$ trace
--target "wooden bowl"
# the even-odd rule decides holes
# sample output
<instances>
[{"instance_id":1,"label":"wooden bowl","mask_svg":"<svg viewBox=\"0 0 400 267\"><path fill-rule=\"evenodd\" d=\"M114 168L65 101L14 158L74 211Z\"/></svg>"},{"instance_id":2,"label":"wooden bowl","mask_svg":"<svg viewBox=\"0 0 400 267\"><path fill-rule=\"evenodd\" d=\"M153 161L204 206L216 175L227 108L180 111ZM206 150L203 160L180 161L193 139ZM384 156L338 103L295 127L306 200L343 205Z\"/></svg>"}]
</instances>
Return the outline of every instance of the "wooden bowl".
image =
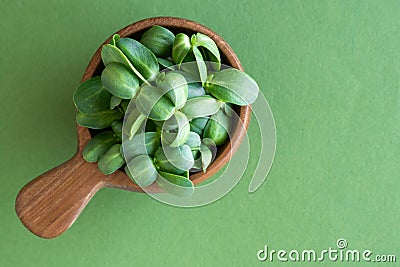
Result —
<instances>
[{"instance_id":1,"label":"wooden bowl","mask_svg":"<svg viewBox=\"0 0 400 267\"><path fill-rule=\"evenodd\" d=\"M16 212L22 223L34 234L44 238L53 238L58 236L68 229L78 217L81 212L96 192L103 187L119 188L136 192L143 192L122 170L106 176L99 171L96 163L88 163L83 160L82 153L84 147L91 137L88 129L78 125L78 148L76 154L68 161L34 179L21 189L16 200ZM182 32L190 35L199 32L207 35L213 39L220 50L222 62L235 68L244 70L238 59L228 44L217 34L203 25L186 19L171 17L157 17L141 20L126 27L115 33L123 37L130 37L138 39L144 31L154 25L164 26L175 33ZM191 175L190 179L196 184L200 183L213 175L225 165L233 154L238 148L244 137L250 120L251 110L249 106L237 107L237 112L244 126L234 128L231 140L219 150L216 159L208 169L206 173L200 172ZM98 49L89 63L83 75L82 82L96 75L100 75L104 66L101 60L101 47L110 41L111 35ZM161 192L155 183L150 188L151 192Z\"/></svg>"}]
</instances>

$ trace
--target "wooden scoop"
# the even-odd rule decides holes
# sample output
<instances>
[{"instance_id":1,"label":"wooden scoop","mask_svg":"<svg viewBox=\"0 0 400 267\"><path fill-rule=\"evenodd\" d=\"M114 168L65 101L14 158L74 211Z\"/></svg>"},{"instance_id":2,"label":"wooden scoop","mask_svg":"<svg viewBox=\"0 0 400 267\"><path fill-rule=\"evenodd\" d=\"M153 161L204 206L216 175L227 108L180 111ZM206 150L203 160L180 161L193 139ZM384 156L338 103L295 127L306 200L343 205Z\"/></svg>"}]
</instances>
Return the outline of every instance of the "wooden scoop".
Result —
<instances>
[{"instance_id":1,"label":"wooden scoop","mask_svg":"<svg viewBox=\"0 0 400 267\"><path fill-rule=\"evenodd\" d=\"M103 187L112 187L137 192L144 192L122 170L106 176L99 171L96 163L87 163L82 156L83 148L91 138L88 129L77 125L78 137L78 150L74 157L68 161L36 178L23 187L17 195L16 204L16 212L22 223L35 235L45 238L53 238L59 236L71 226L96 192ZM220 49L222 62L235 68L243 70L238 59L228 44L217 34L204 26L189 20L171 17L158 17L143 20L130 25L117 32L121 37L130 37L138 39L144 31L154 25L164 26L175 33L182 32L189 34L200 32L212 38ZM245 135L244 127L237 127L234 132L231 141L221 148L214 163L208 168L206 173L199 172L189 176L195 185L200 183L213 175L226 164L237 149ZM101 61L101 45L94 55L85 71L82 82L94 76L100 75L104 66ZM250 120L251 110L249 106L240 107L237 111L246 131ZM162 192L155 183L149 187L152 192ZM110 37L102 45L109 42Z\"/></svg>"}]
</instances>

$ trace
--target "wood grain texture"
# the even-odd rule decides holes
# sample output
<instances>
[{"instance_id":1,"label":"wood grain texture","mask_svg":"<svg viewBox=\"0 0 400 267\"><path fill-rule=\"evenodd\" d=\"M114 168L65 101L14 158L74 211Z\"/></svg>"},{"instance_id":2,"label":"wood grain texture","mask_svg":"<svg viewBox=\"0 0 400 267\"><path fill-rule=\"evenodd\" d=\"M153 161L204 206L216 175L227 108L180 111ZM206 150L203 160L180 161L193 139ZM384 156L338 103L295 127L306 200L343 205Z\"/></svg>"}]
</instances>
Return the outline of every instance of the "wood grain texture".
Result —
<instances>
[{"instance_id":1,"label":"wood grain texture","mask_svg":"<svg viewBox=\"0 0 400 267\"><path fill-rule=\"evenodd\" d=\"M59 236L71 226L96 192L103 187L112 187L137 192L144 192L124 172L119 171L107 176L103 175L97 168L97 163L88 163L83 160L82 153L84 147L91 137L88 129L77 125L78 137L78 149L74 157L65 163L49 171L34 179L21 189L16 200L16 212L22 223L34 234L44 238L53 238ZM157 17L139 21L128 26L117 32L121 37L130 37L137 38L147 29L154 25L162 25L175 33L182 32L189 34L200 32L206 34L214 40L221 52L222 63L243 70L242 66L230 46L216 33L204 26L192 21L180 18L168 17ZM189 176L195 185L200 183L213 175L225 165L238 148L244 137L249 124L251 112L250 106L244 106L237 111L243 126L237 126L233 133L231 141L221 148L216 159L208 169L206 173L199 172ZM98 49L89 63L82 78L82 82L94 76L99 75L104 67L101 61L101 47L111 39L112 35ZM152 192L162 192L155 183L148 188Z\"/></svg>"},{"instance_id":2,"label":"wood grain texture","mask_svg":"<svg viewBox=\"0 0 400 267\"><path fill-rule=\"evenodd\" d=\"M86 205L92 197L105 183L104 178L98 169L96 164L91 163L87 163L81 160L79 156L76 156L67 162L43 174L26 185L19 193L17 197L16 210L19 217L22 222L32 233L45 238L52 238L58 236L71 226Z\"/></svg>"}]
</instances>

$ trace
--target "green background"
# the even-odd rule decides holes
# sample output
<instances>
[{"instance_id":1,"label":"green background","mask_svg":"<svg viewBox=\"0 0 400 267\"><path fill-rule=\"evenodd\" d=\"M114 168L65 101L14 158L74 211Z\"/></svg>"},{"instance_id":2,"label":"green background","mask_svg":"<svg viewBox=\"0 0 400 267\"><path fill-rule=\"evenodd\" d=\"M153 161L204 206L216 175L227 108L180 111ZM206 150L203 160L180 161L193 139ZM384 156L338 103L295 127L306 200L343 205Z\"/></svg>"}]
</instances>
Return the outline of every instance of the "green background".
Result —
<instances>
[{"instance_id":1,"label":"green background","mask_svg":"<svg viewBox=\"0 0 400 267\"><path fill-rule=\"evenodd\" d=\"M369 249L378 254L396 254L400 262L399 168L400 134L400 1L243 1L164 1L2 1L0 32L0 99L1 103L0 122L0 266L287 266L291 263L258 262L256 253L266 245L273 249L319 249L335 248L337 238L346 238L350 249ZM277 149L274 163L266 182L252 195L247 190L251 177L247 174L227 196L212 204L199 208L182 209L162 204L145 195L112 189L102 189L94 198L71 229L58 238L51 240L40 239L25 229L15 214L14 203L18 190L33 178L70 158L75 152L76 136L72 95L92 54L105 39L120 28L140 19L165 15L184 17L200 22L219 33L233 48L248 73L255 78L270 104L275 118L277 130ZM323 266L342 266L347 264L325 260ZM250 137L255 137L255 123L250 126ZM253 154L250 163L253 168L258 155ZM296 263L295 266L310 266L310 263ZM372 266L395 266L376 263ZM348 264L362 267L366 263Z\"/></svg>"}]
</instances>

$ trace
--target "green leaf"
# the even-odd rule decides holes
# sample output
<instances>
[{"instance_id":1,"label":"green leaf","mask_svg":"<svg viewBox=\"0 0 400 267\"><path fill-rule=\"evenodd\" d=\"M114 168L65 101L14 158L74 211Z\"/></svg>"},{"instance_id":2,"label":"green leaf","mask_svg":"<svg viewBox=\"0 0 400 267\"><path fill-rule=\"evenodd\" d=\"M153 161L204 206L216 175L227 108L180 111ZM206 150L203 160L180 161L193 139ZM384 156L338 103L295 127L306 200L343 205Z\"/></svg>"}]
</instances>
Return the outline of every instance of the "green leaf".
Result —
<instances>
[{"instance_id":1,"label":"green leaf","mask_svg":"<svg viewBox=\"0 0 400 267\"><path fill-rule=\"evenodd\" d=\"M136 108L132 110L126 116L126 118L123 127L123 132L128 135L128 139L130 139L138 132L144 127L144 121L146 120L146 116L140 113L138 109Z\"/></svg>"},{"instance_id":2,"label":"green leaf","mask_svg":"<svg viewBox=\"0 0 400 267\"><path fill-rule=\"evenodd\" d=\"M223 103L221 107L221 109L224 113L226 115L229 117L231 117L235 114L235 110L233 109L233 105L229 103Z\"/></svg>"},{"instance_id":3,"label":"green leaf","mask_svg":"<svg viewBox=\"0 0 400 267\"><path fill-rule=\"evenodd\" d=\"M228 69L222 70L210 76L204 88L215 97L223 102L227 102L242 106L248 105L253 103L256 99L258 95L259 88L257 84L254 79L247 74L237 69L232 68Z\"/></svg>"},{"instance_id":4,"label":"green leaf","mask_svg":"<svg viewBox=\"0 0 400 267\"><path fill-rule=\"evenodd\" d=\"M208 36L201 33L197 33L197 34L192 36L191 40L192 46L197 46L205 48L208 53L208 56L211 60L212 61L217 63L216 68L216 70L220 70L221 64L221 60L219 51L217 46L215 42L209 37Z\"/></svg>"},{"instance_id":5,"label":"green leaf","mask_svg":"<svg viewBox=\"0 0 400 267\"><path fill-rule=\"evenodd\" d=\"M200 81L202 84L206 81L207 77L207 71L205 63L201 55L199 52L197 47L192 47L191 49L179 67L180 70L187 74L196 82ZM196 55L195 57L195 53L196 51Z\"/></svg>"},{"instance_id":6,"label":"green leaf","mask_svg":"<svg viewBox=\"0 0 400 267\"><path fill-rule=\"evenodd\" d=\"M160 134L156 132L144 132L146 133L141 133L134 136L131 140L127 139L122 143L123 152L124 158L125 156L126 161L130 161L134 158L140 155L145 155L154 156L155 153L160 146Z\"/></svg>"},{"instance_id":7,"label":"green leaf","mask_svg":"<svg viewBox=\"0 0 400 267\"><path fill-rule=\"evenodd\" d=\"M109 92L118 97L124 99L130 99L135 96L140 85L138 79L133 72L130 71L126 66L119 63L112 63L107 65L103 71L101 76L101 80L104 86Z\"/></svg>"},{"instance_id":8,"label":"green leaf","mask_svg":"<svg viewBox=\"0 0 400 267\"><path fill-rule=\"evenodd\" d=\"M112 122L116 120L120 120L123 116L123 114L117 110L111 110L107 109L107 110L92 114L86 114L79 112L77 113L76 118L77 123L82 126L89 128L96 129L102 129L111 126Z\"/></svg>"},{"instance_id":9,"label":"green leaf","mask_svg":"<svg viewBox=\"0 0 400 267\"><path fill-rule=\"evenodd\" d=\"M195 97L188 100L187 101L185 105L181 110L189 119L208 116L216 113L220 108L220 106L218 102L215 98L208 96L201 96L199 97Z\"/></svg>"},{"instance_id":10,"label":"green leaf","mask_svg":"<svg viewBox=\"0 0 400 267\"><path fill-rule=\"evenodd\" d=\"M199 144L201 145L195 150L192 149L192 153L194 158L194 162L193 166L190 170L190 172L198 172L202 170L202 159L200 150L200 146L203 144Z\"/></svg>"},{"instance_id":11,"label":"green leaf","mask_svg":"<svg viewBox=\"0 0 400 267\"><path fill-rule=\"evenodd\" d=\"M150 79L154 77L159 72L159 67L157 59L155 55L147 48L139 42L133 39L129 38L120 38L116 44L118 48L122 51L132 64L140 73L145 79Z\"/></svg>"},{"instance_id":12,"label":"green leaf","mask_svg":"<svg viewBox=\"0 0 400 267\"><path fill-rule=\"evenodd\" d=\"M179 147L161 146L156 152L154 157L155 163L160 169L162 171L163 171L175 174L181 174L191 169L193 165L194 161L192 153L190 147L186 145L183 145Z\"/></svg>"},{"instance_id":13,"label":"green leaf","mask_svg":"<svg viewBox=\"0 0 400 267\"><path fill-rule=\"evenodd\" d=\"M119 105L120 105L120 104L122 100L122 99L114 95L113 94L110 100L109 109L113 109Z\"/></svg>"},{"instance_id":14,"label":"green leaf","mask_svg":"<svg viewBox=\"0 0 400 267\"><path fill-rule=\"evenodd\" d=\"M182 64L184 63L188 63L195 62L196 60L195 55L194 55L192 47L191 47L189 51L184 58L181 64L186 65L191 65L189 64ZM196 71L197 73L193 72L193 70L189 71L185 70L183 70L191 74L192 76L196 77L198 76L197 68ZM180 66L178 66L182 69L184 69L182 65ZM198 80L197 78L196 80Z\"/></svg>"},{"instance_id":15,"label":"green leaf","mask_svg":"<svg viewBox=\"0 0 400 267\"><path fill-rule=\"evenodd\" d=\"M143 76L132 64L129 60L119 48L114 45L108 44L107 44L102 47L101 54L102 60L105 66L106 66L112 63L119 63L124 65L130 69L139 79L148 84L149 84L147 80Z\"/></svg>"},{"instance_id":16,"label":"green leaf","mask_svg":"<svg viewBox=\"0 0 400 267\"><path fill-rule=\"evenodd\" d=\"M213 159L212 152L208 146L202 144L200 147L201 159L202 164L202 168L203 172L206 172L206 170L211 163Z\"/></svg>"},{"instance_id":17,"label":"green leaf","mask_svg":"<svg viewBox=\"0 0 400 267\"><path fill-rule=\"evenodd\" d=\"M190 126L187 117L181 111L176 111L173 116L164 122L162 130L161 139L164 143L169 145L172 147L177 147L183 145L187 140L189 136L190 130Z\"/></svg>"},{"instance_id":18,"label":"green leaf","mask_svg":"<svg viewBox=\"0 0 400 267\"><path fill-rule=\"evenodd\" d=\"M144 188L150 185L156 180L157 176L157 171L155 167L151 158L147 155L139 155L127 163L127 168L126 166L125 171L127 174L135 183Z\"/></svg>"},{"instance_id":19,"label":"green leaf","mask_svg":"<svg viewBox=\"0 0 400 267\"><path fill-rule=\"evenodd\" d=\"M102 85L100 77L96 75L96 77L90 79L86 81L77 87L73 95L73 100L76 107L78 111L82 113L91 114L99 112L109 108L108 107L110 102L111 95Z\"/></svg>"},{"instance_id":20,"label":"green leaf","mask_svg":"<svg viewBox=\"0 0 400 267\"><path fill-rule=\"evenodd\" d=\"M140 132L140 128L141 130L144 125L145 127L144 123L146 119L146 116L142 114L141 113L133 123L129 130L128 139L131 139L136 133Z\"/></svg>"},{"instance_id":21,"label":"green leaf","mask_svg":"<svg viewBox=\"0 0 400 267\"><path fill-rule=\"evenodd\" d=\"M193 168L195 167L196 161L196 160L200 158L201 155L199 150L200 148L199 146L198 149L193 149L192 147L192 154L195 161Z\"/></svg>"},{"instance_id":22,"label":"green leaf","mask_svg":"<svg viewBox=\"0 0 400 267\"><path fill-rule=\"evenodd\" d=\"M190 127L192 132L195 132L201 136L202 136L204 129L209 119L209 117L201 117L193 119L190 123Z\"/></svg>"},{"instance_id":23,"label":"green leaf","mask_svg":"<svg viewBox=\"0 0 400 267\"><path fill-rule=\"evenodd\" d=\"M190 172L198 172L202 170L202 166L201 155L199 151L195 151L198 152L200 156L194 161L194 165L193 166L191 170L190 168Z\"/></svg>"},{"instance_id":24,"label":"green leaf","mask_svg":"<svg viewBox=\"0 0 400 267\"><path fill-rule=\"evenodd\" d=\"M216 113L217 114L212 115L207 124L204 130L203 137L212 139L216 145L221 145L225 143L227 141L232 124L232 119L227 116L222 110L221 110Z\"/></svg>"},{"instance_id":25,"label":"green leaf","mask_svg":"<svg viewBox=\"0 0 400 267\"><path fill-rule=\"evenodd\" d=\"M101 172L106 175L110 174L114 172L120 168L125 164L125 161L120 152L120 150L121 144L115 144L101 157L100 158L98 162L98 167Z\"/></svg>"},{"instance_id":26,"label":"green leaf","mask_svg":"<svg viewBox=\"0 0 400 267\"><path fill-rule=\"evenodd\" d=\"M214 157L215 156L217 151L217 147L215 143L212 139L208 138L204 138L203 140L202 138L202 144L205 145L210 148L210 149L213 153Z\"/></svg>"},{"instance_id":27,"label":"green leaf","mask_svg":"<svg viewBox=\"0 0 400 267\"><path fill-rule=\"evenodd\" d=\"M185 104L187 99L188 93L188 88L186 80L181 74L174 72L169 72L165 73L161 73L156 81L157 87L162 93L167 95L167 96L174 104L175 108L178 109L182 108Z\"/></svg>"},{"instance_id":28,"label":"green leaf","mask_svg":"<svg viewBox=\"0 0 400 267\"><path fill-rule=\"evenodd\" d=\"M127 111L128 106L130 102L130 100L122 100L120 104L121 108L124 113Z\"/></svg>"},{"instance_id":29,"label":"green leaf","mask_svg":"<svg viewBox=\"0 0 400 267\"><path fill-rule=\"evenodd\" d=\"M181 196L189 196L193 194L194 190L194 186L192 182L187 178L183 176L165 172L159 171L156 180L157 185L162 189L167 192L174 195Z\"/></svg>"},{"instance_id":30,"label":"green leaf","mask_svg":"<svg viewBox=\"0 0 400 267\"><path fill-rule=\"evenodd\" d=\"M120 36L118 34L114 34L109 43L114 46L116 46L116 42L120 39Z\"/></svg>"},{"instance_id":31,"label":"green leaf","mask_svg":"<svg viewBox=\"0 0 400 267\"><path fill-rule=\"evenodd\" d=\"M104 64L106 66L111 63L119 63L124 65L128 67L129 69L131 66L131 64L127 58L122 52L122 51L118 49L115 45L109 44L105 44L102 48L101 53L101 57Z\"/></svg>"},{"instance_id":32,"label":"green leaf","mask_svg":"<svg viewBox=\"0 0 400 267\"><path fill-rule=\"evenodd\" d=\"M136 99L136 106L139 111L144 115L153 120L157 121L161 121L166 120L172 116L175 110L173 103L169 100L167 96L162 93L159 89L153 86L143 85Z\"/></svg>"},{"instance_id":33,"label":"green leaf","mask_svg":"<svg viewBox=\"0 0 400 267\"><path fill-rule=\"evenodd\" d=\"M97 162L101 156L103 156L109 149L109 148L115 144L116 140L112 131L107 131L98 134L91 139L85 146L83 152L83 158L88 162Z\"/></svg>"},{"instance_id":34,"label":"green leaf","mask_svg":"<svg viewBox=\"0 0 400 267\"><path fill-rule=\"evenodd\" d=\"M195 132L190 132L187 141L184 143L187 145L192 149L200 147L201 143L201 139L199 135Z\"/></svg>"},{"instance_id":35,"label":"green leaf","mask_svg":"<svg viewBox=\"0 0 400 267\"><path fill-rule=\"evenodd\" d=\"M200 96L204 96L205 95L205 91L201 84L196 82L191 82L193 83L188 83L188 94L187 99L189 99Z\"/></svg>"},{"instance_id":36,"label":"green leaf","mask_svg":"<svg viewBox=\"0 0 400 267\"><path fill-rule=\"evenodd\" d=\"M204 173L208 167L214 160L216 156L217 150L217 148L213 141L209 139L203 139L199 147L199 150L192 152L199 152L197 153L196 154L196 158L193 166L191 170L189 171L193 172L197 172L203 170Z\"/></svg>"},{"instance_id":37,"label":"green leaf","mask_svg":"<svg viewBox=\"0 0 400 267\"><path fill-rule=\"evenodd\" d=\"M187 171L182 174L180 175L186 178L187 179L189 179L189 173L191 172Z\"/></svg>"},{"instance_id":38,"label":"green leaf","mask_svg":"<svg viewBox=\"0 0 400 267\"><path fill-rule=\"evenodd\" d=\"M173 33L167 29L161 26L155 25L145 32L143 34L141 38L140 42L154 53L157 57L167 57L171 55L172 51L172 47L175 37Z\"/></svg>"},{"instance_id":39,"label":"green leaf","mask_svg":"<svg viewBox=\"0 0 400 267\"><path fill-rule=\"evenodd\" d=\"M181 67L180 65L180 70L174 70L173 69L174 73L178 73L183 76L186 80L188 87L188 99L199 96L202 96L206 94L201 82L198 82L202 79L200 79L197 65L195 62L188 62L186 63L182 63ZM195 61L194 57L193 55L193 60Z\"/></svg>"},{"instance_id":40,"label":"green leaf","mask_svg":"<svg viewBox=\"0 0 400 267\"><path fill-rule=\"evenodd\" d=\"M111 127L113 131L118 142L121 142L122 140L122 129L123 125L122 121L114 121L111 125Z\"/></svg>"},{"instance_id":41,"label":"green leaf","mask_svg":"<svg viewBox=\"0 0 400 267\"><path fill-rule=\"evenodd\" d=\"M201 53L197 46L193 46L192 48L194 56L195 56L196 62L198 69L200 79L203 84L204 84L207 79L207 69L206 65L204 61Z\"/></svg>"},{"instance_id":42,"label":"green leaf","mask_svg":"<svg viewBox=\"0 0 400 267\"><path fill-rule=\"evenodd\" d=\"M171 67L175 65L174 63L166 59L161 58L157 58L158 62L161 67L171 69Z\"/></svg>"},{"instance_id":43,"label":"green leaf","mask_svg":"<svg viewBox=\"0 0 400 267\"><path fill-rule=\"evenodd\" d=\"M175 66L174 68L172 71L175 73L177 73L181 75L185 78L187 84L193 83L197 81L198 81L198 79L196 80L195 74L196 76L197 74L196 72L192 73L187 72L181 69L177 70Z\"/></svg>"},{"instance_id":44,"label":"green leaf","mask_svg":"<svg viewBox=\"0 0 400 267\"><path fill-rule=\"evenodd\" d=\"M180 65L190 50L191 49L191 45L189 37L185 34L184 33L180 33L175 36L174 42L172 48L172 59L174 63Z\"/></svg>"}]
</instances>

